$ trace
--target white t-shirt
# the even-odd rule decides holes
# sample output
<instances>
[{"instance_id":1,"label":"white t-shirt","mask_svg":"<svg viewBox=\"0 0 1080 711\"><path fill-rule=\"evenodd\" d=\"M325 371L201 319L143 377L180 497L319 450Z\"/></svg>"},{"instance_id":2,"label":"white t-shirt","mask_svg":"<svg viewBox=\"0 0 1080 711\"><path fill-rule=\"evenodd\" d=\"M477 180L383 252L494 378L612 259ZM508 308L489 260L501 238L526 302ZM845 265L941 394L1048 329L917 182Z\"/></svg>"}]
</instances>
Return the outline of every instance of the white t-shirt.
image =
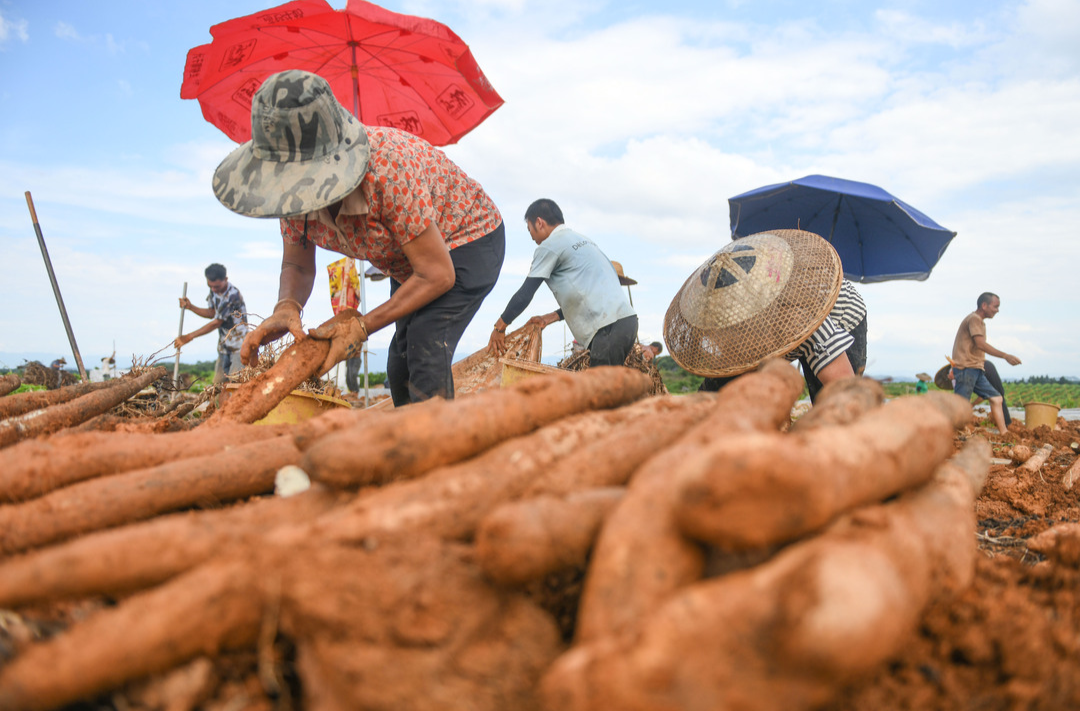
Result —
<instances>
[{"instance_id":1,"label":"white t-shirt","mask_svg":"<svg viewBox=\"0 0 1080 711\"><path fill-rule=\"evenodd\" d=\"M528 277L543 278L552 292L575 339L588 346L599 329L635 313L610 261L593 241L563 225L559 225L536 249Z\"/></svg>"}]
</instances>

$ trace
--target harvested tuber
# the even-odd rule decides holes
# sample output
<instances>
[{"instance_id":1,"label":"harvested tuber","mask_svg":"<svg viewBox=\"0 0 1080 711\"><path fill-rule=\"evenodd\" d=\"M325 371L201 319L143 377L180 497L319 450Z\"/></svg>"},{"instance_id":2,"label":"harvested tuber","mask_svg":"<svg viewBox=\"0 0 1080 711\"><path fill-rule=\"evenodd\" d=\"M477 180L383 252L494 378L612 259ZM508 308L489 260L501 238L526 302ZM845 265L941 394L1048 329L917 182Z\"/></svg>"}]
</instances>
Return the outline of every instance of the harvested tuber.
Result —
<instances>
[{"instance_id":1,"label":"harvested tuber","mask_svg":"<svg viewBox=\"0 0 1080 711\"><path fill-rule=\"evenodd\" d=\"M828 426L851 424L864 414L878 407L884 402L885 396L883 385L872 379L860 377L853 378L849 377L830 382L823 387L819 393L816 401L807 414L798 419L790 429L791 433Z\"/></svg>"},{"instance_id":2,"label":"harvested tuber","mask_svg":"<svg viewBox=\"0 0 1080 711\"><path fill-rule=\"evenodd\" d=\"M406 536L382 539L367 547L329 546L317 541L281 549L258 544L204 564L186 575L99 612L52 639L33 645L0 670L0 707L8 711L49 710L114 689L131 680L164 671L199 656L213 656L223 649L255 647L265 624L275 625L297 646L296 665L304 695L304 709L414 709L418 711L458 708L491 711L536 709L535 688L540 676L561 649L553 620L523 596L494 588L483 580L463 547L423 537Z\"/></svg>"},{"instance_id":3,"label":"harvested tuber","mask_svg":"<svg viewBox=\"0 0 1080 711\"><path fill-rule=\"evenodd\" d=\"M159 366L138 375L130 374L110 383L109 387L84 394L68 402L0 421L0 449L20 440L51 433L82 422L105 412L135 395L141 390L166 375L166 368Z\"/></svg>"},{"instance_id":4,"label":"harvested tuber","mask_svg":"<svg viewBox=\"0 0 1080 711\"><path fill-rule=\"evenodd\" d=\"M680 587L701 577L705 558L699 545L687 540L678 530L673 512L677 490L672 481L672 470L715 439L729 437L741 438L759 430L776 430L790 421L790 409L803 388L803 380L794 367L778 359L766 362L758 371L740 377L720 391L710 412L673 444L641 462L631 479L626 497L607 519L597 541L585 582L576 629L577 640L584 641L605 637L637 622Z\"/></svg>"},{"instance_id":5,"label":"harvested tuber","mask_svg":"<svg viewBox=\"0 0 1080 711\"><path fill-rule=\"evenodd\" d=\"M546 494L558 495L595 488L625 485L633 472L641 463L679 438L715 407L716 396L711 393L699 393L676 397L651 397L627 406L633 413L644 413L644 416L629 420L616 430L583 446L571 457L565 458L540 474L525 493L524 497Z\"/></svg>"},{"instance_id":6,"label":"harvested tuber","mask_svg":"<svg viewBox=\"0 0 1080 711\"><path fill-rule=\"evenodd\" d=\"M1043 445L1031 456L1027 459L1018 467L1018 471L1022 471L1031 474L1037 473L1042 467L1052 453L1054 448L1052 444L1047 443Z\"/></svg>"},{"instance_id":7,"label":"harvested tuber","mask_svg":"<svg viewBox=\"0 0 1080 711\"><path fill-rule=\"evenodd\" d=\"M267 497L221 509L182 512L76 537L68 541L0 561L0 609L56 599L104 594L117 595L151 587L181 574L245 541L254 540L276 527L308 522L350 500L351 496L318 487L287 498Z\"/></svg>"},{"instance_id":8,"label":"harvested tuber","mask_svg":"<svg viewBox=\"0 0 1080 711\"><path fill-rule=\"evenodd\" d=\"M331 341L302 338L284 350L272 367L240 386L208 420L204 426L215 427L230 423L253 423L263 418L290 394L296 388L311 377L319 375L320 368L329 353Z\"/></svg>"},{"instance_id":9,"label":"harvested tuber","mask_svg":"<svg viewBox=\"0 0 1080 711\"><path fill-rule=\"evenodd\" d=\"M826 427L792 434L756 433L717 441L688 457L678 475L679 494L674 512L680 530L691 538L728 551L751 550L789 541L822 527L844 511L881 500L928 481L937 465L952 453L955 431L971 414L970 404L949 392L900 397L869 412L850 425Z\"/></svg>"},{"instance_id":10,"label":"harvested tuber","mask_svg":"<svg viewBox=\"0 0 1080 711\"><path fill-rule=\"evenodd\" d=\"M9 373L4 375L0 376L0 396L5 396L12 392L20 387L22 383L20 377L15 373Z\"/></svg>"},{"instance_id":11,"label":"harvested tuber","mask_svg":"<svg viewBox=\"0 0 1080 711\"><path fill-rule=\"evenodd\" d=\"M547 711L665 710L706 711L721 709L795 711L822 707L846 684L898 654L914 633L922 613L932 600L964 590L973 581L976 554L974 501L989 468L990 447L984 440L972 440L957 457L939 466L932 482L889 503L858 510L815 538L789 546L771 560L755 568L687 586L646 617L634 633L604 638L573 648L553 665L541 685Z\"/></svg>"},{"instance_id":12,"label":"harvested tuber","mask_svg":"<svg viewBox=\"0 0 1080 711\"><path fill-rule=\"evenodd\" d=\"M0 451L0 502L16 502L36 497L63 486L104 475L120 473L220 451L226 448L266 439L283 434L288 427L232 424L215 429L199 428L183 432L162 434L83 432L25 441Z\"/></svg>"},{"instance_id":13,"label":"harvested tuber","mask_svg":"<svg viewBox=\"0 0 1080 711\"><path fill-rule=\"evenodd\" d=\"M0 420L21 415L30 412L70 401L89 393L109 388L121 382L120 380L112 380L100 383L88 382L81 382L61 387L54 390L36 391L29 391L15 394L0 400ZM11 374L5 378L13 376L18 380L18 376Z\"/></svg>"},{"instance_id":14,"label":"harvested tuber","mask_svg":"<svg viewBox=\"0 0 1080 711\"><path fill-rule=\"evenodd\" d=\"M622 367L610 366L579 373L560 373L525 379L508 388L484 391L466 398L433 403L422 408L402 408L324 437L307 449L301 466L312 479L333 487L344 488L415 477L436 467L455 463L479 453L502 441L529 433L546 424L584 410L613 408L641 398L648 393L650 382L645 374Z\"/></svg>"},{"instance_id":15,"label":"harvested tuber","mask_svg":"<svg viewBox=\"0 0 1080 711\"><path fill-rule=\"evenodd\" d=\"M0 506L0 552L12 553L56 542L80 534L128 523L197 504L217 504L273 491L276 470L288 464L296 464L301 456L289 436L280 436L270 440L251 443L216 453L177 461L78 483L24 503Z\"/></svg>"},{"instance_id":16,"label":"harvested tuber","mask_svg":"<svg viewBox=\"0 0 1080 711\"><path fill-rule=\"evenodd\" d=\"M502 505L483 519L476 532L475 541L477 561L486 576L499 584L512 586L526 584L563 569L583 565L604 519L624 495L624 489L619 486L573 493L563 498L547 495Z\"/></svg>"}]
</instances>

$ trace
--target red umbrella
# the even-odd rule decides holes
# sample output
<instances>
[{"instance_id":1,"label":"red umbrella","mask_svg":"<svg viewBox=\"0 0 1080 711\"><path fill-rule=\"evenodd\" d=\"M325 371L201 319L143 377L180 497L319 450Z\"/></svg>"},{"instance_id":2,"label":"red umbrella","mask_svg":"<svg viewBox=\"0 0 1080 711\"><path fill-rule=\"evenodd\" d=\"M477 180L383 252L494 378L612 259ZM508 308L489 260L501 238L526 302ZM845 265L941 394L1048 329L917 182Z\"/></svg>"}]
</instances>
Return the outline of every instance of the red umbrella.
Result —
<instances>
[{"instance_id":1,"label":"red umbrella","mask_svg":"<svg viewBox=\"0 0 1080 711\"><path fill-rule=\"evenodd\" d=\"M435 145L453 144L504 103L477 65L467 45L452 30L434 20L398 14L361 0L349 0L345 10L335 10L324 0L296 0L281 6L218 24L209 29L214 41L188 51L180 98L198 98L205 118L239 143L250 141L250 110L253 94L269 75L287 69L301 69L318 74L328 81L338 99L366 125L390 126L409 131Z\"/></svg>"}]
</instances>

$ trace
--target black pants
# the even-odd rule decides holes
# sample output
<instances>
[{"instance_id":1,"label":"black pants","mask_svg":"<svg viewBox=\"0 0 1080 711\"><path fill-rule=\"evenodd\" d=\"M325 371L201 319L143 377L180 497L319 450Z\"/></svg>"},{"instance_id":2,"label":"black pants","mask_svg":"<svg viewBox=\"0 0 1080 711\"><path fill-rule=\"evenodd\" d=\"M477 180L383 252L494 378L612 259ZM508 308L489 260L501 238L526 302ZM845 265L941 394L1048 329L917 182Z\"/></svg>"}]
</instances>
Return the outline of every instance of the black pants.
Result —
<instances>
[{"instance_id":1,"label":"black pants","mask_svg":"<svg viewBox=\"0 0 1080 711\"><path fill-rule=\"evenodd\" d=\"M635 314L618 320L599 329L589 345L589 363L590 367L605 365L623 365L633 346L637 342L638 324L638 319Z\"/></svg>"},{"instance_id":2,"label":"black pants","mask_svg":"<svg viewBox=\"0 0 1080 711\"><path fill-rule=\"evenodd\" d=\"M360 356L346 359L346 386L349 391L354 393L358 393L360 389L359 378L359 374L362 364L362 356Z\"/></svg>"},{"instance_id":3,"label":"black pants","mask_svg":"<svg viewBox=\"0 0 1080 711\"><path fill-rule=\"evenodd\" d=\"M450 256L455 268L455 283L448 292L396 322L396 330L389 346L387 364L387 380L395 407L439 396L450 399L455 395L451 369L454 353L461 336L498 279L505 253L505 228L501 225L494 231L474 241L451 250ZM391 281L391 296L401 286L397 281Z\"/></svg>"}]
</instances>

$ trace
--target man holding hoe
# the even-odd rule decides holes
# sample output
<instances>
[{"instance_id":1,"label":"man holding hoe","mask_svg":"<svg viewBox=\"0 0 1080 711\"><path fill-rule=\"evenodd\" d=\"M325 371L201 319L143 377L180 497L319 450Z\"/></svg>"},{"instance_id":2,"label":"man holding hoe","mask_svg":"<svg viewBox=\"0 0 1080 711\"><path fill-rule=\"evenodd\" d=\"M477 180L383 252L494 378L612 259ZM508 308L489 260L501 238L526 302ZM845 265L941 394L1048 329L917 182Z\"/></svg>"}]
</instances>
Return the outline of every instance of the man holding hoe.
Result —
<instances>
[{"instance_id":1,"label":"man holding hoe","mask_svg":"<svg viewBox=\"0 0 1080 711\"><path fill-rule=\"evenodd\" d=\"M207 297L207 308L195 307L190 300L185 297L179 299L181 309L186 309L197 315L211 320L200 328L186 335L182 334L175 339L174 345L177 350L194 339L217 329L219 334L217 363L215 369L214 384L222 382L226 376L234 374L241 369L240 347L248 331L247 312L244 300L238 289L228 281L226 268L220 264L215 263L208 266L204 272L210 292Z\"/></svg>"}]
</instances>

